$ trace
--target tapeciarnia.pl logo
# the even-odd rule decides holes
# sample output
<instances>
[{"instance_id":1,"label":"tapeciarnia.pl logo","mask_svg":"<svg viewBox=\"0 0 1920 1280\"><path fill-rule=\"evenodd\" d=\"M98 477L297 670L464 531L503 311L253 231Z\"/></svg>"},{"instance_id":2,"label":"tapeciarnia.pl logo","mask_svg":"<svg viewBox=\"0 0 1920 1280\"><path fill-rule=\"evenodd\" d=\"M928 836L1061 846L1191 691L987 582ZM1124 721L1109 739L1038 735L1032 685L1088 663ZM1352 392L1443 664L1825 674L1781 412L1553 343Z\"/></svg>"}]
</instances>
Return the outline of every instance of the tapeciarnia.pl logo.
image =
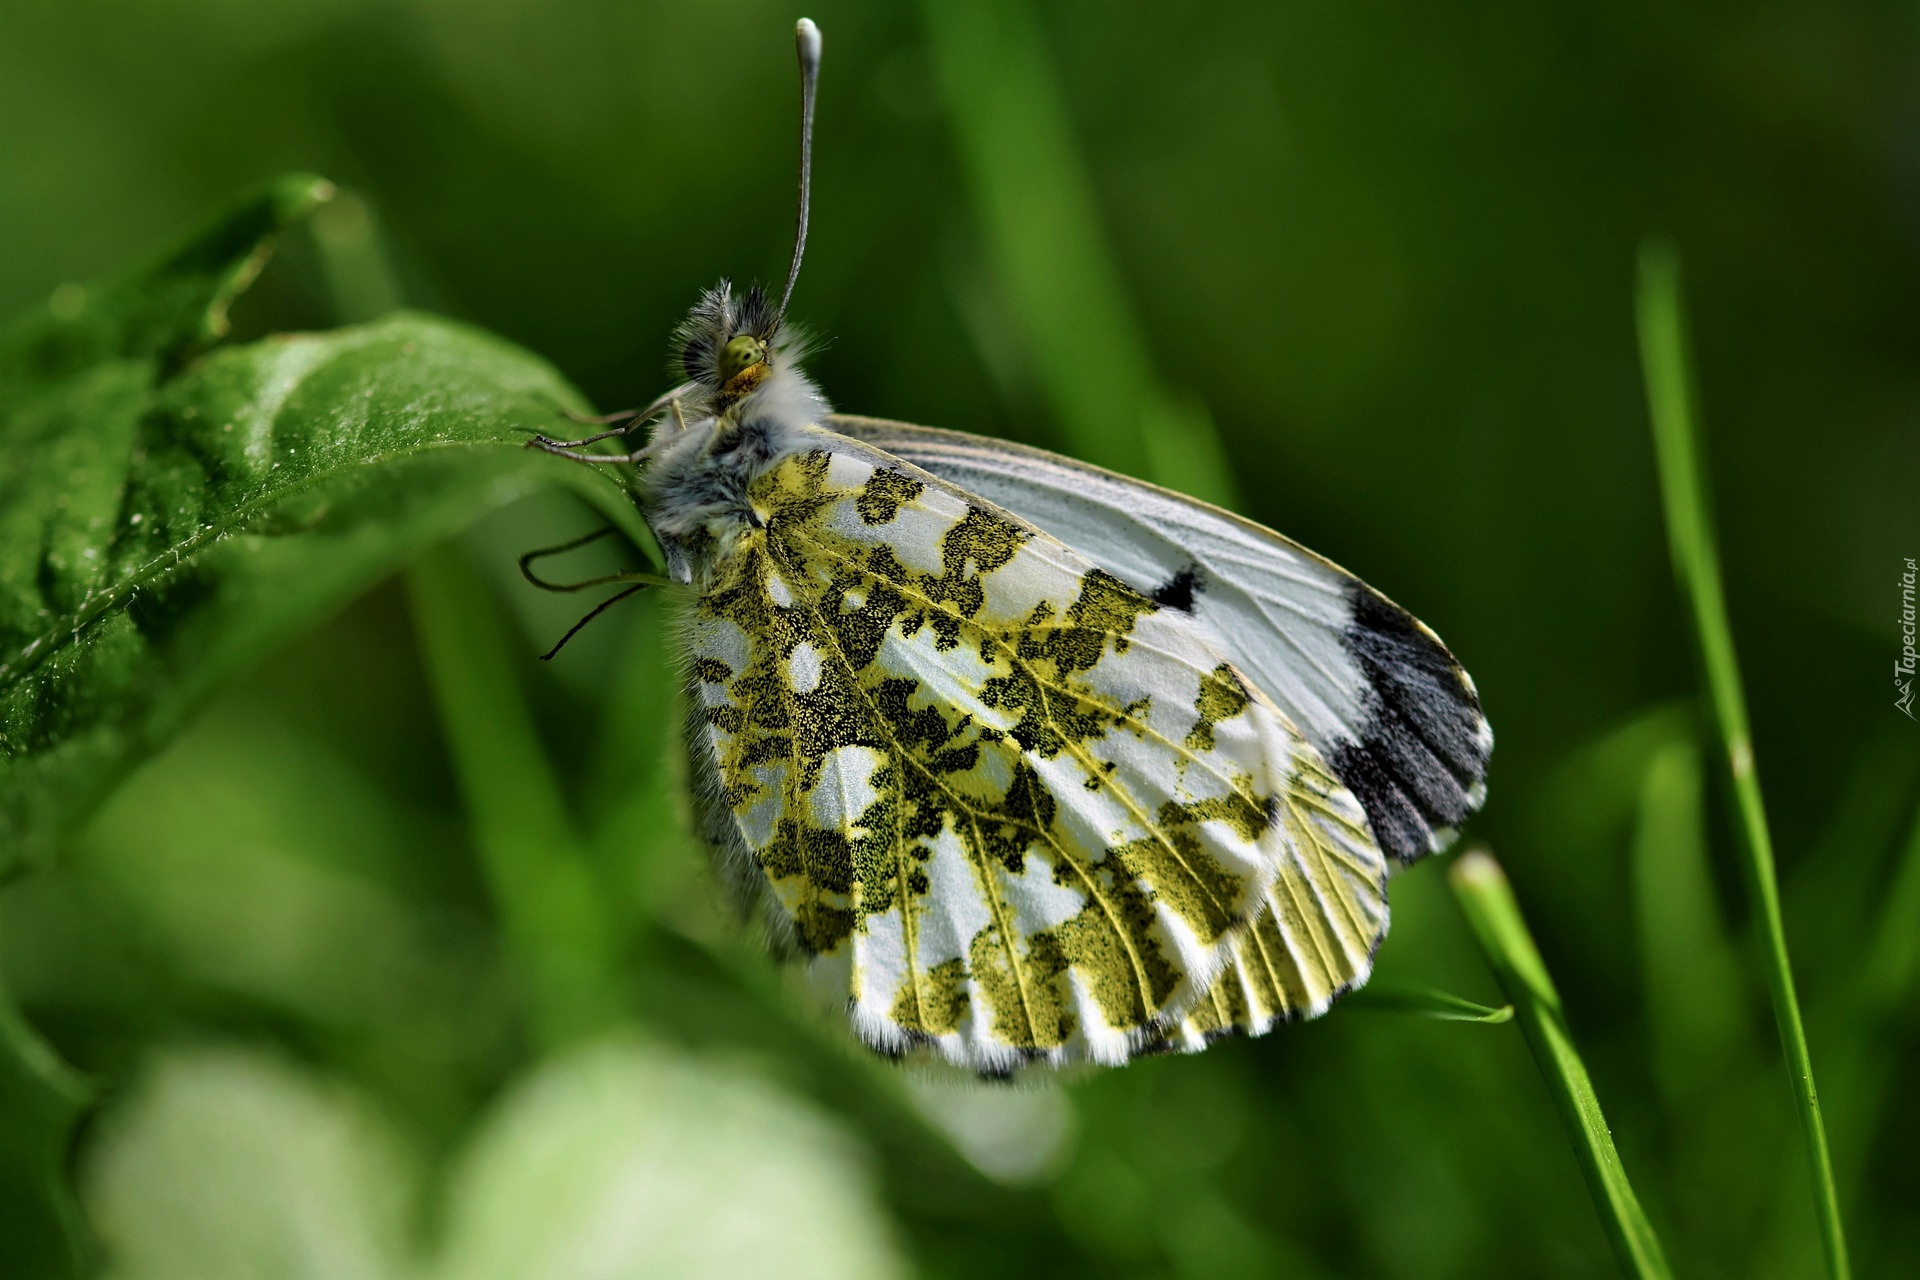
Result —
<instances>
[{"instance_id":1,"label":"tapeciarnia.pl logo","mask_svg":"<svg viewBox=\"0 0 1920 1280\"><path fill-rule=\"evenodd\" d=\"M1897 695L1895 706L1911 719L1915 719L1913 686L1916 667L1916 612L1915 601L1916 579L1916 563L1914 558L1908 556L1905 560L1905 571L1901 578L1901 596L1900 625L1903 646L1894 668L1894 678Z\"/></svg>"}]
</instances>

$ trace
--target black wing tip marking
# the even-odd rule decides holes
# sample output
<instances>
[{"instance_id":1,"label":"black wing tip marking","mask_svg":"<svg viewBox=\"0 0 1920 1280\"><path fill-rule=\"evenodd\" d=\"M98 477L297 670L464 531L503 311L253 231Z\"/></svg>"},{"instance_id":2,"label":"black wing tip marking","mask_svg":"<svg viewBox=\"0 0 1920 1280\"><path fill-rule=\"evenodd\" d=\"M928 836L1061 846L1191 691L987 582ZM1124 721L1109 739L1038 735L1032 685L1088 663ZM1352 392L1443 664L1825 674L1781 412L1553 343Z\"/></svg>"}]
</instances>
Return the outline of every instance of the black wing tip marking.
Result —
<instances>
[{"instance_id":1,"label":"black wing tip marking","mask_svg":"<svg viewBox=\"0 0 1920 1280\"><path fill-rule=\"evenodd\" d=\"M1181 569L1167 581L1147 593L1156 605L1190 614L1194 611L1195 599L1203 587L1195 566L1190 565Z\"/></svg>"},{"instance_id":2,"label":"black wing tip marking","mask_svg":"<svg viewBox=\"0 0 1920 1280\"><path fill-rule=\"evenodd\" d=\"M1382 849L1404 864L1446 848L1460 824L1483 802L1492 737L1472 681L1436 636L1403 610L1358 581L1349 590L1351 617L1342 637L1369 680L1364 719L1357 740L1336 748L1329 764L1365 809Z\"/></svg>"}]
</instances>

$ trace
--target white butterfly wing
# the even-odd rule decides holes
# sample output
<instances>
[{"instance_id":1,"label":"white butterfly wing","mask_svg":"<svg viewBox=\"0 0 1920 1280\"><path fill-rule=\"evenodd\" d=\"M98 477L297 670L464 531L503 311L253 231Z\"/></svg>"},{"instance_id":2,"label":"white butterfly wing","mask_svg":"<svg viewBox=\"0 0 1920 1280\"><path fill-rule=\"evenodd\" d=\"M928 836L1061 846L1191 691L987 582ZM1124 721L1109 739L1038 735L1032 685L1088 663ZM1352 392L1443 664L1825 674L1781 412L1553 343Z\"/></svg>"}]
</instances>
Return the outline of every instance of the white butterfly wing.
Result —
<instances>
[{"instance_id":1,"label":"white butterfly wing","mask_svg":"<svg viewBox=\"0 0 1920 1280\"><path fill-rule=\"evenodd\" d=\"M1492 738L1471 679L1432 632L1361 580L1270 529L1182 495L1035 448L956 432L848 415L831 415L822 425L877 447L1002 507L1054 536L1145 595L1195 616L1229 657L1300 729L1363 806L1381 847L1405 863L1446 847L1459 823L1481 803Z\"/></svg>"},{"instance_id":2,"label":"white butterfly wing","mask_svg":"<svg viewBox=\"0 0 1920 1280\"><path fill-rule=\"evenodd\" d=\"M1385 921L1384 865L1356 801L1289 721L1232 670L1197 617L1149 601L1048 534L887 454L821 431L818 450L782 460L749 491L759 521L702 591L686 632L695 684L694 758L706 782L706 833L764 879L772 904L820 974L845 985L856 1029L884 1050L930 1045L952 1061L990 1072L1032 1061L1120 1060L1147 1044L1194 1046L1234 1026L1263 1031L1278 1011L1312 1011L1363 975ZM1270 962L1257 951L1264 938L1283 954Z\"/></svg>"}]
</instances>

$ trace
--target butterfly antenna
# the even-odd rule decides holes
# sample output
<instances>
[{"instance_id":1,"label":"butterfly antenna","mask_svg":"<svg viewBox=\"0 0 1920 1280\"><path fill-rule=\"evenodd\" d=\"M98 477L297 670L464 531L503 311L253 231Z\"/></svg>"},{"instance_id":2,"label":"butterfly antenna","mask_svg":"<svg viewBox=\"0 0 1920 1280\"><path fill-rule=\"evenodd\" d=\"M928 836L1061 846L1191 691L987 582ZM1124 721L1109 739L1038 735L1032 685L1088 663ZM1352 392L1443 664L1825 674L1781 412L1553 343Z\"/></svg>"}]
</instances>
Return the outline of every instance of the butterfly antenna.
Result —
<instances>
[{"instance_id":1,"label":"butterfly antenna","mask_svg":"<svg viewBox=\"0 0 1920 1280\"><path fill-rule=\"evenodd\" d=\"M800 157L795 242L784 292L770 333L777 330L782 322L800 270L807 236L810 192L811 150L816 95L822 44L821 30L810 19L801 18L796 26L796 46L801 74L802 114L800 133Z\"/></svg>"}]
</instances>

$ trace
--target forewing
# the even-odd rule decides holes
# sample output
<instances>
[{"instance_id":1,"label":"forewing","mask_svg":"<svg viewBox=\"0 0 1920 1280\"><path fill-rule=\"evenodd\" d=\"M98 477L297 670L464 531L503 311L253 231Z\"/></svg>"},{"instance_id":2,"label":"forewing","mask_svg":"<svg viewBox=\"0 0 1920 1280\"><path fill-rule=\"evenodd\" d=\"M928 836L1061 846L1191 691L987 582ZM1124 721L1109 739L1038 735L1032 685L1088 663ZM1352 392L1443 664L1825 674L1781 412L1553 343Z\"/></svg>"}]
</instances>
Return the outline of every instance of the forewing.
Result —
<instances>
[{"instance_id":1,"label":"forewing","mask_svg":"<svg viewBox=\"0 0 1920 1280\"><path fill-rule=\"evenodd\" d=\"M1434 633L1357 578L1271 530L1176 493L1040 450L956 432L836 414L825 425L885 450L1012 512L1083 552L1099 566L1167 607L1189 610L1239 669L1293 721L1362 803L1380 845L1404 862L1446 847L1459 823L1481 803L1492 738L1471 680Z\"/></svg>"},{"instance_id":2,"label":"forewing","mask_svg":"<svg viewBox=\"0 0 1920 1280\"><path fill-rule=\"evenodd\" d=\"M1300 779L1325 768L1290 723L1239 677L1192 615L1159 606L1051 537L910 467L823 432L819 449L784 458L749 491L761 525L745 535L698 600L689 633L697 719L740 850L759 867L813 965L848 986L855 1025L868 1041L891 1052L930 1043L951 1060L991 1073L1032 1061L1117 1060L1170 1036L1225 965L1296 849ZM1353 800L1329 778L1327 792L1363 837Z\"/></svg>"}]
</instances>

